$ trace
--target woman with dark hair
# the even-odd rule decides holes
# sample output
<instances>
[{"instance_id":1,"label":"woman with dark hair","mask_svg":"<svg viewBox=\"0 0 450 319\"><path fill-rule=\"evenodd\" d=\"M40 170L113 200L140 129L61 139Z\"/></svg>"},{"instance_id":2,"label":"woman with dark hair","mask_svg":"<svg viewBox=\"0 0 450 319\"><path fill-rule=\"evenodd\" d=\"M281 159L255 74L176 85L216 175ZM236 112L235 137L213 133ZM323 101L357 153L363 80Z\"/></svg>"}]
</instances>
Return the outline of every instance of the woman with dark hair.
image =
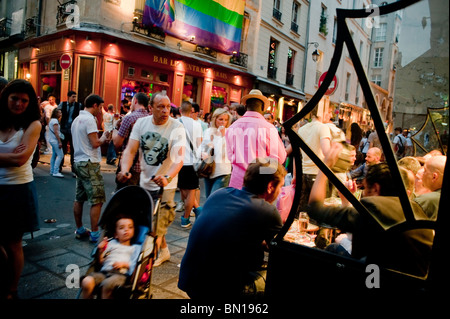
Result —
<instances>
[{"instance_id":1,"label":"woman with dark hair","mask_svg":"<svg viewBox=\"0 0 450 319\"><path fill-rule=\"evenodd\" d=\"M24 80L19 79L10 82L0 93L0 202L2 222L5 226L0 233L0 258L6 261L1 260L1 266L5 265L5 270L0 270L0 290L1 298L11 299L17 297L17 290L18 284L24 264L24 259L22 245L22 235L28 231L35 231L39 229L38 218L38 207L36 191L31 164L32 158L41 132L40 111L36 94L31 84Z\"/></svg>"},{"instance_id":2,"label":"woman with dark hair","mask_svg":"<svg viewBox=\"0 0 450 319\"><path fill-rule=\"evenodd\" d=\"M356 160L353 167L357 167L363 163L364 161L364 157L360 150L359 149L360 144L363 137L363 132L359 125L355 122L353 122L350 127L350 144L354 146L356 150Z\"/></svg>"}]
</instances>

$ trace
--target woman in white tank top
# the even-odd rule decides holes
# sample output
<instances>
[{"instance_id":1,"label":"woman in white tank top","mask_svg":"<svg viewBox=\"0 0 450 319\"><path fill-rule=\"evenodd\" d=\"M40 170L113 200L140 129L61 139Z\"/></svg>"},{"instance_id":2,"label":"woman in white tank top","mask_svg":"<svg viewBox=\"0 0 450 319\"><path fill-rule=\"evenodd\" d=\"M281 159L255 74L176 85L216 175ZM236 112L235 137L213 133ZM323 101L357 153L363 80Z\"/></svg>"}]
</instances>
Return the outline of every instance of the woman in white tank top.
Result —
<instances>
[{"instance_id":1,"label":"woman in white tank top","mask_svg":"<svg viewBox=\"0 0 450 319\"><path fill-rule=\"evenodd\" d=\"M8 270L0 282L0 299L11 299L17 296L17 287L24 264L24 259L22 245L22 237L25 231L35 231L39 229L38 220L38 210L36 190L34 183L31 161L39 138L41 128L39 107L36 94L31 84L24 80L18 79L11 82L0 92L0 217L4 226L0 235L0 259L5 259L8 264Z\"/></svg>"}]
</instances>

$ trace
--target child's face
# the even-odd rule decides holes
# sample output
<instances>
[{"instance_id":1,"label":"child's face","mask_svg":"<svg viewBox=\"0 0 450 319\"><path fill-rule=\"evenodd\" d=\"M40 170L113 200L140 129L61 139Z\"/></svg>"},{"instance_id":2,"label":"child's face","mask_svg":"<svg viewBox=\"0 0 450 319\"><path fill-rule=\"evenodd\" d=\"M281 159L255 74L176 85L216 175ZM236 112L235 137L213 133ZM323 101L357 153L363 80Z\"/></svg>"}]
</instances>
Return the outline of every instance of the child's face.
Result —
<instances>
[{"instance_id":1,"label":"child's face","mask_svg":"<svg viewBox=\"0 0 450 319\"><path fill-rule=\"evenodd\" d=\"M132 219L126 218L122 218L118 220L116 224L116 228L115 237L120 243L128 241L132 239L134 235L134 223Z\"/></svg>"}]
</instances>

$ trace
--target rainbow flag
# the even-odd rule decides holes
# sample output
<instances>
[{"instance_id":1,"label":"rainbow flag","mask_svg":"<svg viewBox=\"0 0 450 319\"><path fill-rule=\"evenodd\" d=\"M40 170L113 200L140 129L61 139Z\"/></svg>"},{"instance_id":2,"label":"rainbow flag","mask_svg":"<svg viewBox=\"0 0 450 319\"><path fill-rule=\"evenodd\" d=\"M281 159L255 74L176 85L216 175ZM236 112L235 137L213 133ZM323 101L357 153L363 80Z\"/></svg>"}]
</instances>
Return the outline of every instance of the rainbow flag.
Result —
<instances>
[{"instance_id":1,"label":"rainbow flag","mask_svg":"<svg viewBox=\"0 0 450 319\"><path fill-rule=\"evenodd\" d=\"M143 23L147 25L157 26L161 28L168 34L183 40L190 41L194 35L195 39L193 42L201 46L208 47L227 54L231 54L234 50L239 52L241 37L243 16L245 7L245 0L146 0L145 5L143 19Z\"/></svg>"}]
</instances>

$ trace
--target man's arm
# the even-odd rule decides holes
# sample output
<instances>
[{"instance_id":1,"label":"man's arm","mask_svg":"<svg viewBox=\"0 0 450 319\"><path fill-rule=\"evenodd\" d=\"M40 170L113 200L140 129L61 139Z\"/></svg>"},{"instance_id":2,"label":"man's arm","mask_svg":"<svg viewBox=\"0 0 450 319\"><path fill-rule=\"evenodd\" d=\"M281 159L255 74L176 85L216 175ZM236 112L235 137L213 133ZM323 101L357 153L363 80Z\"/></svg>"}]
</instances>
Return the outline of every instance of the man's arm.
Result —
<instances>
[{"instance_id":1,"label":"man's arm","mask_svg":"<svg viewBox=\"0 0 450 319\"><path fill-rule=\"evenodd\" d=\"M319 170L315 181L311 189L309 203L318 202L323 202L326 197L327 177L323 172ZM337 161L340 153L344 147L341 143L333 143L328 153L325 155L324 162L328 167L333 167Z\"/></svg>"},{"instance_id":2,"label":"man's arm","mask_svg":"<svg viewBox=\"0 0 450 319\"><path fill-rule=\"evenodd\" d=\"M133 163L136 154L139 149L140 144L138 140L130 139L129 139L128 143L122 155L121 164L120 163L121 169L121 171L117 174L117 178L121 183L125 182L129 179L131 178L131 174L129 171Z\"/></svg>"},{"instance_id":3,"label":"man's arm","mask_svg":"<svg viewBox=\"0 0 450 319\"><path fill-rule=\"evenodd\" d=\"M285 147L283 142L280 137L276 128L275 127L271 127L269 132L270 136L268 140L270 144L269 146L270 148L268 156L273 157L278 159L279 163L284 163L286 159L287 155Z\"/></svg>"},{"instance_id":4,"label":"man's arm","mask_svg":"<svg viewBox=\"0 0 450 319\"><path fill-rule=\"evenodd\" d=\"M88 133L89 140L93 148L98 148L110 138L110 132L107 132L105 130L100 138L98 138L98 134L97 132L93 132L89 134Z\"/></svg>"},{"instance_id":5,"label":"man's arm","mask_svg":"<svg viewBox=\"0 0 450 319\"><path fill-rule=\"evenodd\" d=\"M117 130L114 130L113 132L112 139L115 147L118 148L122 147L123 143L124 143L125 137L123 137L119 135Z\"/></svg>"}]
</instances>

